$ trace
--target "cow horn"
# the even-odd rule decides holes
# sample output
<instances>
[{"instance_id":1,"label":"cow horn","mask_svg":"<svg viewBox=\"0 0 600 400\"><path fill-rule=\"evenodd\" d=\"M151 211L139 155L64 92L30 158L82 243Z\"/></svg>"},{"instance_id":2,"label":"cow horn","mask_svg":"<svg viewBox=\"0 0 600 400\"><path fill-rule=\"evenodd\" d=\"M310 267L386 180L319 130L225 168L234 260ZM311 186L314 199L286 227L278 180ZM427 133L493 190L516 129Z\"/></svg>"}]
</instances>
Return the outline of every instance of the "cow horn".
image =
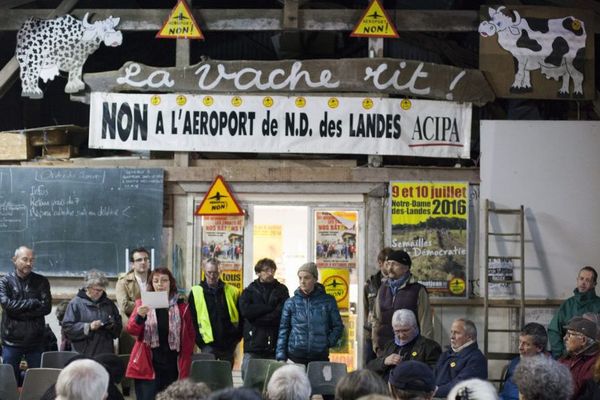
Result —
<instances>
[{"instance_id":1,"label":"cow horn","mask_svg":"<svg viewBox=\"0 0 600 400\"><path fill-rule=\"evenodd\" d=\"M86 13L83 18L82 21L83 27L87 29L91 28L92 26L93 25L88 22L89 13Z\"/></svg>"},{"instance_id":2,"label":"cow horn","mask_svg":"<svg viewBox=\"0 0 600 400\"><path fill-rule=\"evenodd\" d=\"M521 17L517 10L513 11L514 15L513 25L516 26L517 24L518 26L521 21Z\"/></svg>"}]
</instances>

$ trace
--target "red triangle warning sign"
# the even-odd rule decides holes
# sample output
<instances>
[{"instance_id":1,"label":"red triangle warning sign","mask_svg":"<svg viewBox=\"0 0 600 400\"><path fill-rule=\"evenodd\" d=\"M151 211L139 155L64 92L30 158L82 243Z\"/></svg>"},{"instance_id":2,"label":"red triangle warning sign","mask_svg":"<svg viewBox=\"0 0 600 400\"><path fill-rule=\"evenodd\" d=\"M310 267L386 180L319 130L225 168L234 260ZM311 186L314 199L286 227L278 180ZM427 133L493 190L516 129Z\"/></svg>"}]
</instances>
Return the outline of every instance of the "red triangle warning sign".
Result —
<instances>
[{"instance_id":1,"label":"red triangle warning sign","mask_svg":"<svg viewBox=\"0 0 600 400\"><path fill-rule=\"evenodd\" d=\"M215 179L201 203L194 213L194 215L244 215L244 210L240 207L228 186L222 176L218 175Z\"/></svg>"},{"instance_id":2,"label":"red triangle warning sign","mask_svg":"<svg viewBox=\"0 0 600 400\"><path fill-rule=\"evenodd\" d=\"M156 38L188 39L199 39L204 40L204 37L198 26L188 5L185 0L179 0L175 7L172 10L167 20L159 32L157 33Z\"/></svg>"},{"instance_id":3,"label":"red triangle warning sign","mask_svg":"<svg viewBox=\"0 0 600 400\"><path fill-rule=\"evenodd\" d=\"M378 0L372 0L359 21L353 30L350 36L355 37L389 38L397 38L399 37L394 24Z\"/></svg>"}]
</instances>

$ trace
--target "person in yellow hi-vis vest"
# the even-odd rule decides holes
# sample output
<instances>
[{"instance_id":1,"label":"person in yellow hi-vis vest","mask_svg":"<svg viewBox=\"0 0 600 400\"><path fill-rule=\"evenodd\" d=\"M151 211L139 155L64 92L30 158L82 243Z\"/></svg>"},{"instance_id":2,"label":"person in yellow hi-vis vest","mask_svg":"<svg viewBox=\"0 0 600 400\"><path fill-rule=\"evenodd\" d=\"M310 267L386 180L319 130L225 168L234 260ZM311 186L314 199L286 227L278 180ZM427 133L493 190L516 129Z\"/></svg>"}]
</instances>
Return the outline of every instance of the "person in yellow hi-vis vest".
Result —
<instances>
[{"instance_id":1,"label":"person in yellow hi-vis vest","mask_svg":"<svg viewBox=\"0 0 600 400\"><path fill-rule=\"evenodd\" d=\"M196 332L196 343L203 353L213 353L216 359L229 361L233 368L235 348L242 338L242 332L240 320L238 302L240 291L234 286L223 282L220 278L219 260L211 258L204 263L204 279L199 285L193 286L189 295L189 302L192 319Z\"/></svg>"}]
</instances>

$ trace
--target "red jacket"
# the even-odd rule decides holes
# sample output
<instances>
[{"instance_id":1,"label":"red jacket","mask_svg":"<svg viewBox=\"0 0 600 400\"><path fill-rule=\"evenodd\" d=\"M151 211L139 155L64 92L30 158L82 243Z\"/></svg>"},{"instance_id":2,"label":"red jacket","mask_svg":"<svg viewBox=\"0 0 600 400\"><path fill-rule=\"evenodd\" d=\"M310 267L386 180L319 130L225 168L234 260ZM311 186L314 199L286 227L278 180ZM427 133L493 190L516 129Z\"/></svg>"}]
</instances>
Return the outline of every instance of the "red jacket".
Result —
<instances>
[{"instance_id":1,"label":"red jacket","mask_svg":"<svg viewBox=\"0 0 600 400\"><path fill-rule=\"evenodd\" d=\"M594 365L599 353L597 344L583 353L572 356L567 356L560 359L559 362L568 367L573 377L574 391L572 399L577 399L583 392L586 381L592 378L593 376Z\"/></svg>"},{"instance_id":2,"label":"red jacket","mask_svg":"<svg viewBox=\"0 0 600 400\"><path fill-rule=\"evenodd\" d=\"M147 380L151 380L155 379L155 374L152 362L152 351L149 345L143 341L144 329L144 322L138 323L136 319L137 315L137 310L141 305L141 299L135 301L135 307L129 319L127 326L127 332L136 337L136 341L133 347L127 367L125 376L129 378ZM180 350L178 360L179 379L185 378L189 375L191 363L191 356L195 342L195 332L192 323L188 304L183 302L178 305L181 317L181 331Z\"/></svg>"}]
</instances>

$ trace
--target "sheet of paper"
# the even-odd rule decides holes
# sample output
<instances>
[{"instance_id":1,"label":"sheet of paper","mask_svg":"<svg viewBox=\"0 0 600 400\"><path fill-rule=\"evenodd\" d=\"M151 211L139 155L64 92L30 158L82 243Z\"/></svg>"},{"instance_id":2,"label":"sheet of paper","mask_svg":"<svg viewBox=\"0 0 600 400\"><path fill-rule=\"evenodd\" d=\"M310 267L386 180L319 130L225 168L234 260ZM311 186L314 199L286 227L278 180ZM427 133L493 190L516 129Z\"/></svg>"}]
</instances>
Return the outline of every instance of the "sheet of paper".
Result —
<instances>
[{"instance_id":1,"label":"sheet of paper","mask_svg":"<svg viewBox=\"0 0 600 400\"><path fill-rule=\"evenodd\" d=\"M168 291L164 291L154 292L145 291L141 293L142 304L149 307L154 308L168 308L169 304L168 299Z\"/></svg>"}]
</instances>

